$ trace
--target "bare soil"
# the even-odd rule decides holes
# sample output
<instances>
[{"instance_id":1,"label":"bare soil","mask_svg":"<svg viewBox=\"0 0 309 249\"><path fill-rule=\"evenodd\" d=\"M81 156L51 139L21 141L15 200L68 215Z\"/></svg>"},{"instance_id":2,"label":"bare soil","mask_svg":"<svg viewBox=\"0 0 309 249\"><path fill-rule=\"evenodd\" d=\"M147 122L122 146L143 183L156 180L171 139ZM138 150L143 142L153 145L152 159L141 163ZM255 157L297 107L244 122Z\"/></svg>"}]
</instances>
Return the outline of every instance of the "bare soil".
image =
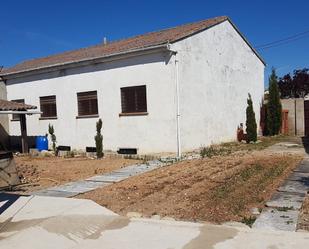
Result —
<instances>
[{"instance_id":1,"label":"bare soil","mask_svg":"<svg viewBox=\"0 0 309 249\"><path fill-rule=\"evenodd\" d=\"M63 184L71 181L75 181L88 178L94 175L107 173L120 168L140 162L137 160L118 158L88 159L90 158L72 158L50 157L44 157L40 158L27 156L18 156L14 157L18 173L23 183L28 183L25 185L20 187L19 192L30 192L50 187Z\"/></svg>"},{"instance_id":2,"label":"bare soil","mask_svg":"<svg viewBox=\"0 0 309 249\"><path fill-rule=\"evenodd\" d=\"M302 159L301 155L270 153L263 151L239 151L228 155L185 161L140 175L136 176L115 184L80 195L78 197L90 199L122 215L126 215L127 212L141 212L145 217L157 214L181 220L204 221L219 223L226 221L241 221L245 218L251 218L250 209L254 207L261 208L291 171Z\"/></svg>"}]
</instances>

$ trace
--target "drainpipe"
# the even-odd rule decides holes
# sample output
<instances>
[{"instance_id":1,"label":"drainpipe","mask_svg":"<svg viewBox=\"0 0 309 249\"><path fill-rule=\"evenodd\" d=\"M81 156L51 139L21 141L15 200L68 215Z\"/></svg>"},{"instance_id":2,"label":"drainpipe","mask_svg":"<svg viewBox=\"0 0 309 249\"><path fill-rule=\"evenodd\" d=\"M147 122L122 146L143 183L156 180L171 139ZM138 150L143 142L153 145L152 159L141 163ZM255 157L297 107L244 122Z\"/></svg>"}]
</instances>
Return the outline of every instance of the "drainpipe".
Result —
<instances>
[{"instance_id":1,"label":"drainpipe","mask_svg":"<svg viewBox=\"0 0 309 249\"><path fill-rule=\"evenodd\" d=\"M177 137L177 158L180 159L181 157L181 146L180 129L180 98L179 79L179 68L178 66L179 62L177 58L177 53L178 52L174 51L175 59L175 74L176 100L176 119Z\"/></svg>"}]
</instances>

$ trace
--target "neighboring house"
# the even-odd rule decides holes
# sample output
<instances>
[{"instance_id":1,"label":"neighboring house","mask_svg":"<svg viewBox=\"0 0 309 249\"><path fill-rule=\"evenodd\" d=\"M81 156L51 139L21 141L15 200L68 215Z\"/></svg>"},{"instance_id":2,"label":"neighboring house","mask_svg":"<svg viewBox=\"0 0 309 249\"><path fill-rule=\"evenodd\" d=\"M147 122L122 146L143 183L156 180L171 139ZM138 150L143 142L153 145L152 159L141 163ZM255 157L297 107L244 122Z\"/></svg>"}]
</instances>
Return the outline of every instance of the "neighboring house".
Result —
<instances>
[{"instance_id":1,"label":"neighboring house","mask_svg":"<svg viewBox=\"0 0 309 249\"><path fill-rule=\"evenodd\" d=\"M78 150L95 145L94 138L98 117L103 120L104 149L116 151L121 148L137 149L137 153L177 152L193 150L203 145L235 140L237 127L241 123L245 123L245 112L248 93L252 95L257 121L259 123L259 110L264 90L264 62L228 17L224 16L141 35L109 43L104 43L94 46L21 63L11 68L7 68L0 74L7 84L8 99L21 101L38 106L43 113L41 117L35 116L27 117L29 135L43 135L47 133L49 123L54 124L58 145L67 145ZM19 131L19 124L11 117L10 126L10 134L17 135Z\"/></svg>"}]
</instances>

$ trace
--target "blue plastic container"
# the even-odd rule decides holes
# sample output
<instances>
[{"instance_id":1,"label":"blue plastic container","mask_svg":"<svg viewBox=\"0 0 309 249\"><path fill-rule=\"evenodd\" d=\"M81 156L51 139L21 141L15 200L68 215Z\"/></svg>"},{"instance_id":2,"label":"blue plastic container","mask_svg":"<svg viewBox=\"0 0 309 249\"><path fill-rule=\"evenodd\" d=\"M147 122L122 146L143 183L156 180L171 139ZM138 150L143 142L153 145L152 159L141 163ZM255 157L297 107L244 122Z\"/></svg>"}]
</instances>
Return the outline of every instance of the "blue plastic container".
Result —
<instances>
[{"instance_id":1,"label":"blue plastic container","mask_svg":"<svg viewBox=\"0 0 309 249\"><path fill-rule=\"evenodd\" d=\"M48 150L48 140L47 136L37 136L36 139L36 148L38 151L47 150Z\"/></svg>"}]
</instances>

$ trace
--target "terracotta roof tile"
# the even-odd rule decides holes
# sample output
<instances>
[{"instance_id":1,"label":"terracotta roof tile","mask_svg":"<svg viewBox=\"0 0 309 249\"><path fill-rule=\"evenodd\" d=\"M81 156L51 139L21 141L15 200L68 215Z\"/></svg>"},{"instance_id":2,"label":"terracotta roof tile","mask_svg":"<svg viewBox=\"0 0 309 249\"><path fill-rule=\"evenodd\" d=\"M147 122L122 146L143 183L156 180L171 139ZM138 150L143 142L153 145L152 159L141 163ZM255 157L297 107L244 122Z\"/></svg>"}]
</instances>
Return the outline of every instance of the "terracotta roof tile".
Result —
<instances>
[{"instance_id":1,"label":"terracotta roof tile","mask_svg":"<svg viewBox=\"0 0 309 249\"><path fill-rule=\"evenodd\" d=\"M39 68L50 67L59 64L77 62L90 59L109 56L118 53L139 49L146 48L167 43L172 43L179 40L220 23L229 19L225 16L221 16L210 19L166 29L160 31L152 32L121 40L112 42L107 44L101 44L89 47L62 53L46 57L26 61L7 69L3 69L0 75L12 74L25 71L30 71Z\"/></svg>"},{"instance_id":2,"label":"terracotta roof tile","mask_svg":"<svg viewBox=\"0 0 309 249\"><path fill-rule=\"evenodd\" d=\"M35 109L38 107L34 106L21 103L13 102L14 101L9 101L1 99L0 100L0 111L26 111L28 109Z\"/></svg>"}]
</instances>

